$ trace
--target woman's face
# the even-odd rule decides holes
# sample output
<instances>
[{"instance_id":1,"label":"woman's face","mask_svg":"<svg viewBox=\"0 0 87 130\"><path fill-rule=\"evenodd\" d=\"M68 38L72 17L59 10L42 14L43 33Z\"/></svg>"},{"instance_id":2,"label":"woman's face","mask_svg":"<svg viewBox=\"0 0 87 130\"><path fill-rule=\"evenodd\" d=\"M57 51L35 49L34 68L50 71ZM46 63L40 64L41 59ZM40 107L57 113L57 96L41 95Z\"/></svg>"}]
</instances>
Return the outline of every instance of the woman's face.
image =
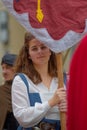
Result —
<instances>
[{"instance_id":1,"label":"woman's face","mask_svg":"<svg viewBox=\"0 0 87 130\"><path fill-rule=\"evenodd\" d=\"M48 63L51 53L51 51L47 48L49 47L47 47L42 43L36 39L34 39L30 41L29 44L29 59L31 59L33 63L33 64L38 65L40 65Z\"/></svg>"}]
</instances>

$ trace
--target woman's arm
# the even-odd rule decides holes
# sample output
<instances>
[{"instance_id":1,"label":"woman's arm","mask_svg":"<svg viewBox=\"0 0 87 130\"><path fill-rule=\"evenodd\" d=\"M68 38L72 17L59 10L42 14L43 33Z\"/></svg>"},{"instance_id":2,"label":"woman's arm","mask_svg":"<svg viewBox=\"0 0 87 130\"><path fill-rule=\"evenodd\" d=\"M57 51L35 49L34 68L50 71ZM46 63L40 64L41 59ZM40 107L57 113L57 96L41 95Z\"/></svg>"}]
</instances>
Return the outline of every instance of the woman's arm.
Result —
<instances>
[{"instance_id":1,"label":"woman's arm","mask_svg":"<svg viewBox=\"0 0 87 130\"><path fill-rule=\"evenodd\" d=\"M16 76L13 82L12 87L12 103L14 115L19 123L20 123L21 126L26 127L30 127L37 124L37 122L38 124L40 120L41 121L51 107L50 106L48 102L40 103L35 103L35 104L34 108L33 106L30 106L30 104L28 96L27 89L24 83L19 76Z\"/></svg>"}]
</instances>

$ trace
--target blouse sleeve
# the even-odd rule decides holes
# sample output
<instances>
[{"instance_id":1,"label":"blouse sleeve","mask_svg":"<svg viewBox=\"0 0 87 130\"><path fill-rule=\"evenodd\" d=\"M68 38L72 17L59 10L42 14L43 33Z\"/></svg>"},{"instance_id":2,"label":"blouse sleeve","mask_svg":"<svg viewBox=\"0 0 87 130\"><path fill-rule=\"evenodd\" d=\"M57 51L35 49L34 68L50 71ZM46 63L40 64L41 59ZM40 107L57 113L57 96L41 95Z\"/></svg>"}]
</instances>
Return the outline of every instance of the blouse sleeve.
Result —
<instances>
[{"instance_id":1,"label":"blouse sleeve","mask_svg":"<svg viewBox=\"0 0 87 130\"><path fill-rule=\"evenodd\" d=\"M25 85L21 78L18 76L17 75L14 79L12 86L12 104L14 116L15 116L20 125L26 128L29 127L31 127L37 124L43 119L50 108L49 103L48 105L48 101L47 101L43 103L37 103L36 101L35 106L30 106L29 99L26 86Z\"/></svg>"}]
</instances>

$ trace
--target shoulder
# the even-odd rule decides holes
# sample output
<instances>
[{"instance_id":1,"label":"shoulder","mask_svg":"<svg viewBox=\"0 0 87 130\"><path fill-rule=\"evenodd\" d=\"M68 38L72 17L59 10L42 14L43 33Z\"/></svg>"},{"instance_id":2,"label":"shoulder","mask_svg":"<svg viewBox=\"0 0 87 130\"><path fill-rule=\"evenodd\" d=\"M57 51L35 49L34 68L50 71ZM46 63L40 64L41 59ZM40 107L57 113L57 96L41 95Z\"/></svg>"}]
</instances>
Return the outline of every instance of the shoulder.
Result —
<instances>
[{"instance_id":1,"label":"shoulder","mask_svg":"<svg viewBox=\"0 0 87 130\"><path fill-rule=\"evenodd\" d=\"M8 86L8 85L4 83L3 85L0 85L0 92L5 91L5 90L10 88L11 86L12 85Z\"/></svg>"},{"instance_id":2,"label":"shoulder","mask_svg":"<svg viewBox=\"0 0 87 130\"><path fill-rule=\"evenodd\" d=\"M25 84L24 80L20 74L18 74L14 77L13 81L12 86L25 86ZM34 85L34 84L28 76L22 73L22 74L25 78L27 81L29 85L30 86Z\"/></svg>"},{"instance_id":3,"label":"shoulder","mask_svg":"<svg viewBox=\"0 0 87 130\"><path fill-rule=\"evenodd\" d=\"M2 89L5 85L6 84L2 84L1 86L0 84L0 89Z\"/></svg>"},{"instance_id":4,"label":"shoulder","mask_svg":"<svg viewBox=\"0 0 87 130\"><path fill-rule=\"evenodd\" d=\"M23 75L27 80L31 80L30 79L26 74L22 73L17 73L19 74L16 74L13 80L13 81L16 80L20 80L18 79L22 80Z\"/></svg>"},{"instance_id":5,"label":"shoulder","mask_svg":"<svg viewBox=\"0 0 87 130\"><path fill-rule=\"evenodd\" d=\"M25 85L25 84L19 75L17 74L14 78L12 84L12 92L13 92L17 93L25 91L26 86Z\"/></svg>"}]
</instances>

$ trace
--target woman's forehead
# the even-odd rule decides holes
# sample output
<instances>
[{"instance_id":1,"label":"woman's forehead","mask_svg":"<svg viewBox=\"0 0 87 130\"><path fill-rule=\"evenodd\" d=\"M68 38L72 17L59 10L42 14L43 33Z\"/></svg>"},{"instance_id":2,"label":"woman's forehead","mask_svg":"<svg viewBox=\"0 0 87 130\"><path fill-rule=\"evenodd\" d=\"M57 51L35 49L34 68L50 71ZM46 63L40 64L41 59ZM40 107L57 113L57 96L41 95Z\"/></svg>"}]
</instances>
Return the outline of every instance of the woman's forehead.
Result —
<instances>
[{"instance_id":1,"label":"woman's forehead","mask_svg":"<svg viewBox=\"0 0 87 130\"><path fill-rule=\"evenodd\" d=\"M29 46L41 46L45 44L40 41L36 39L32 39L29 43Z\"/></svg>"}]
</instances>

